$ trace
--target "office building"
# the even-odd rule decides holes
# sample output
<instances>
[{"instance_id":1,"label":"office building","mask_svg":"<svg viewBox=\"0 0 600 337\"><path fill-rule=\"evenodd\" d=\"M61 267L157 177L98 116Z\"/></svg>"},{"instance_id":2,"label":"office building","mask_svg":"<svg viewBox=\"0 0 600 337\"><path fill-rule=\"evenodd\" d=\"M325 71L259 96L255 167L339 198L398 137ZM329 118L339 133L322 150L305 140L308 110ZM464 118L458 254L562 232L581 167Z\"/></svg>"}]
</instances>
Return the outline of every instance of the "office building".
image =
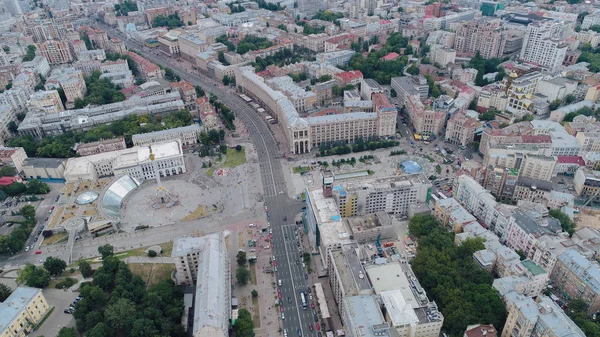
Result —
<instances>
[{"instance_id":1,"label":"office building","mask_svg":"<svg viewBox=\"0 0 600 337\"><path fill-rule=\"evenodd\" d=\"M577 325L565 314L561 308L557 305L548 297L543 295L539 296L535 299L524 295L520 295L516 292L511 292L506 295L504 299L507 307L508 315L501 337L529 337L533 335L542 336L571 337L584 337L585 335Z\"/></svg>"},{"instance_id":2,"label":"office building","mask_svg":"<svg viewBox=\"0 0 600 337\"><path fill-rule=\"evenodd\" d=\"M23 161L23 175L30 179L55 178L60 179L64 178L65 165L67 160L63 158L28 158Z\"/></svg>"},{"instance_id":3,"label":"office building","mask_svg":"<svg viewBox=\"0 0 600 337\"><path fill-rule=\"evenodd\" d=\"M411 174L391 177L372 179L342 183L333 187L333 196L339 208L340 212L343 216L353 216L383 212L396 215L408 215L409 205L414 205L418 203L424 203L428 201L431 185L428 179L422 174Z\"/></svg>"},{"instance_id":4,"label":"office building","mask_svg":"<svg viewBox=\"0 0 600 337\"><path fill-rule=\"evenodd\" d=\"M102 153L116 151L125 149L126 145L124 137L119 137L117 138L101 140L94 142L80 144L76 144L75 149L76 153L81 156L87 156Z\"/></svg>"},{"instance_id":5,"label":"office building","mask_svg":"<svg viewBox=\"0 0 600 337\"><path fill-rule=\"evenodd\" d=\"M175 262L177 283L181 285L196 285L196 290L194 296L193 337L199 337L206 336L225 337L229 336L229 329L231 314L231 278L230 263L224 237L224 233L220 232L201 237L188 237L176 239L173 246L172 256Z\"/></svg>"},{"instance_id":6,"label":"office building","mask_svg":"<svg viewBox=\"0 0 600 337\"><path fill-rule=\"evenodd\" d=\"M580 299L584 301L588 308L588 313L594 313L600 311L600 267L596 261L591 262L582 255L577 250L567 250L559 256L555 266L550 277L553 286L557 287L560 292L565 294L574 299Z\"/></svg>"},{"instance_id":7,"label":"office building","mask_svg":"<svg viewBox=\"0 0 600 337\"><path fill-rule=\"evenodd\" d=\"M557 158L552 156L544 156L532 154L526 154L520 169L519 175L523 177L539 180L546 181L550 181L553 176Z\"/></svg>"},{"instance_id":8,"label":"office building","mask_svg":"<svg viewBox=\"0 0 600 337\"><path fill-rule=\"evenodd\" d=\"M396 92L398 99L406 105L409 96L418 95L421 100L427 99L429 91L429 87L427 81L425 77L421 75L417 76L405 77L395 77L391 79L391 86Z\"/></svg>"},{"instance_id":9,"label":"office building","mask_svg":"<svg viewBox=\"0 0 600 337\"><path fill-rule=\"evenodd\" d=\"M528 201L538 203L547 204L549 198L552 191L552 184L551 182L528 178L523 176L519 176L515 185L513 194L512 199L514 201Z\"/></svg>"},{"instance_id":10,"label":"office building","mask_svg":"<svg viewBox=\"0 0 600 337\"><path fill-rule=\"evenodd\" d=\"M29 335L40 321L44 318L50 307L43 294L41 289L25 287L17 287L5 301L0 304L0 332L1 336L12 337L24 337Z\"/></svg>"},{"instance_id":11,"label":"office building","mask_svg":"<svg viewBox=\"0 0 600 337\"><path fill-rule=\"evenodd\" d=\"M567 45L560 40L563 26L562 22L548 21L537 21L529 24L523 40L522 48L520 54L520 59L525 62L534 63L546 68L552 72L557 71L562 64L567 51Z\"/></svg>"},{"instance_id":12,"label":"office building","mask_svg":"<svg viewBox=\"0 0 600 337\"><path fill-rule=\"evenodd\" d=\"M445 123L447 115L446 111L434 109L429 107L425 107L417 95L412 95L407 98L405 106L416 134L423 135L440 135Z\"/></svg>"},{"instance_id":13,"label":"office building","mask_svg":"<svg viewBox=\"0 0 600 337\"><path fill-rule=\"evenodd\" d=\"M37 56L32 60L21 63L20 68L22 70L26 70L30 71L35 72L42 76L47 77L51 69L47 59L41 56Z\"/></svg>"},{"instance_id":14,"label":"office building","mask_svg":"<svg viewBox=\"0 0 600 337\"><path fill-rule=\"evenodd\" d=\"M283 76L279 77L276 77L266 80L266 84L275 90L280 91L287 96L297 111L302 112L316 108L321 103L317 101L317 95L311 91L307 91L295 83L291 77L287 76Z\"/></svg>"},{"instance_id":15,"label":"office building","mask_svg":"<svg viewBox=\"0 0 600 337\"><path fill-rule=\"evenodd\" d=\"M151 147L136 147L115 151L96 154L83 157L73 158L68 159L64 173L65 180L68 182L76 182L84 180L90 180L94 181L101 177L112 176L127 175L141 182L147 179L155 179L157 173L162 177L185 173L186 169L181 142L177 141L155 144ZM155 161L150 160L151 150L154 155Z\"/></svg>"},{"instance_id":16,"label":"office building","mask_svg":"<svg viewBox=\"0 0 600 337\"><path fill-rule=\"evenodd\" d=\"M194 124L187 126L141 134L136 134L132 136L132 141L135 146L148 146L157 143L179 140L184 145L189 145L198 143L199 135L202 129L199 124L194 123Z\"/></svg>"}]
</instances>

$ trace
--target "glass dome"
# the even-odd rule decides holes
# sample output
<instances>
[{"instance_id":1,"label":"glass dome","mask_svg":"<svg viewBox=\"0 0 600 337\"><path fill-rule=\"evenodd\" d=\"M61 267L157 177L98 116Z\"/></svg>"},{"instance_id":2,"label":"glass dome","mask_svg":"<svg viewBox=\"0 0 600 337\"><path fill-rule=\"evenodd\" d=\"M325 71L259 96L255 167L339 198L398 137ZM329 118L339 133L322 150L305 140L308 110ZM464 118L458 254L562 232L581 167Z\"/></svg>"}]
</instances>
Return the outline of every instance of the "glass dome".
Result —
<instances>
[{"instance_id":1,"label":"glass dome","mask_svg":"<svg viewBox=\"0 0 600 337\"><path fill-rule=\"evenodd\" d=\"M139 186L139 182L138 182L133 178L127 175L124 175L112 183L112 184L104 194L102 206L106 214L111 217L116 218L120 218L120 209L124 198L132 191Z\"/></svg>"},{"instance_id":2,"label":"glass dome","mask_svg":"<svg viewBox=\"0 0 600 337\"><path fill-rule=\"evenodd\" d=\"M412 174L421 173L422 171L422 166L416 162L412 160L408 160L400 163L400 167L404 172L408 174Z\"/></svg>"},{"instance_id":3,"label":"glass dome","mask_svg":"<svg viewBox=\"0 0 600 337\"><path fill-rule=\"evenodd\" d=\"M75 202L80 205L92 203L94 201L99 197L99 193L91 191L87 191L82 193L76 198Z\"/></svg>"}]
</instances>

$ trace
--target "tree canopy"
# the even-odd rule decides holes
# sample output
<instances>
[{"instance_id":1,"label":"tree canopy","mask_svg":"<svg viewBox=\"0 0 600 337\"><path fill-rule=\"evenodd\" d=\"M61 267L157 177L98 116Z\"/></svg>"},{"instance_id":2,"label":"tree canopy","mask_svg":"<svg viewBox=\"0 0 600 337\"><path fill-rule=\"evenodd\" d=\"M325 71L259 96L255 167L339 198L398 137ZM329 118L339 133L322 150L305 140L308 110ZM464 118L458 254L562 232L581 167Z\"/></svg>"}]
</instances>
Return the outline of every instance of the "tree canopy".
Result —
<instances>
[{"instance_id":1,"label":"tree canopy","mask_svg":"<svg viewBox=\"0 0 600 337\"><path fill-rule=\"evenodd\" d=\"M238 318L236 322L235 328L236 336L239 337L255 337L254 328L254 323L251 316L250 312L246 309L240 309L238 312Z\"/></svg>"},{"instance_id":2,"label":"tree canopy","mask_svg":"<svg viewBox=\"0 0 600 337\"><path fill-rule=\"evenodd\" d=\"M324 10L326 11L321 11L312 17L313 20L317 19L320 20L334 22L344 17L343 13L328 11L330 10Z\"/></svg>"},{"instance_id":3,"label":"tree canopy","mask_svg":"<svg viewBox=\"0 0 600 337\"><path fill-rule=\"evenodd\" d=\"M265 38L252 35L247 35L238 43L237 48L237 53L241 55L245 54L250 51L268 48L272 46L272 43Z\"/></svg>"},{"instance_id":4,"label":"tree canopy","mask_svg":"<svg viewBox=\"0 0 600 337\"><path fill-rule=\"evenodd\" d=\"M37 49L34 45L29 45L28 44L26 53L23 58L23 62L27 62L33 60L35 57L35 53Z\"/></svg>"},{"instance_id":5,"label":"tree canopy","mask_svg":"<svg viewBox=\"0 0 600 337\"><path fill-rule=\"evenodd\" d=\"M10 295L12 293L12 289L10 287L3 283L0 283L0 302L4 302Z\"/></svg>"},{"instance_id":6,"label":"tree canopy","mask_svg":"<svg viewBox=\"0 0 600 337\"><path fill-rule=\"evenodd\" d=\"M549 216L554 218L558 220L560 222L562 229L570 235L570 236L574 233L576 225L574 221L570 219L568 215L559 210L553 209L549 211Z\"/></svg>"},{"instance_id":7,"label":"tree canopy","mask_svg":"<svg viewBox=\"0 0 600 337\"><path fill-rule=\"evenodd\" d=\"M66 268L67 266L66 262L61 259L52 257L48 257L44 262L43 265L46 270L53 276L57 276L61 274Z\"/></svg>"},{"instance_id":8,"label":"tree canopy","mask_svg":"<svg viewBox=\"0 0 600 337\"><path fill-rule=\"evenodd\" d=\"M94 70L90 76L84 76L87 88L87 92L83 99L75 98L74 105L77 110L90 104L97 105L101 105L125 101L125 95L119 91L119 87L113 84L111 80L107 78L100 79L101 73L99 70Z\"/></svg>"},{"instance_id":9,"label":"tree canopy","mask_svg":"<svg viewBox=\"0 0 600 337\"><path fill-rule=\"evenodd\" d=\"M455 336L462 335L466 326L477 323L493 324L500 332L506 319L506 309L498 293L492 286L493 277L474 263L472 253L485 248L481 239L468 239L460 246L455 246L453 234L442 228L432 216L417 216L411 219L409 227L411 234L418 239L419 244L416 256L412 264L415 274L427 292L437 303L444 317L443 328L451 335Z\"/></svg>"},{"instance_id":10,"label":"tree canopy","mask_svg":"<svg viewBox=\"0 0 600 337\"><path fill-rule=\"evenodd\" d=\"M476 76L475 83L476 85L481 86L487 85L489 82L482 76L489 73L500 72L495 79L497 81L503 78L505 73L503 67L497 67L504 61L499 58L485 59L482 57L479 51L477 51L474 57L472 57L466 67L475 69L478 71Z\"/></svg>"},{"instance_id":11,"label":"tree canopy","mask_svg":"<svg viewBox=\"0 0 600 337\"><path fill-rule=\"evenodd\" d=\"M171 29L184 26L183 25L183 23L179 17L177 13L166 16L167 17L160 15L156 16L152 21L152 26L155 27L167 27Z\"/></svg>"},{"instance_id":12,"label":"tree canopy","mask_svg":"<svg viewBox=\"0 0 600 337\"><path fill-rule=\"evenodd\" d=\"M247 268L242 267L238 267L236 271L236 279L239 285L243 285L242 286L247 284L250 278L250 273Z\"/></svg>"},{"instance_id":13,"label":"tree canopy","mask_svg":"<svg viewBox=\"0 0 600 337\"><path fill-rule=\"evenodd\" d=\"M32 264L27 264L25 268L18 271L16 280L18 284L25 284L26 286L38 288L45 288L49 284L51 277L49 272L45 268L36 266Z\"/></svg>"}]
</instances>

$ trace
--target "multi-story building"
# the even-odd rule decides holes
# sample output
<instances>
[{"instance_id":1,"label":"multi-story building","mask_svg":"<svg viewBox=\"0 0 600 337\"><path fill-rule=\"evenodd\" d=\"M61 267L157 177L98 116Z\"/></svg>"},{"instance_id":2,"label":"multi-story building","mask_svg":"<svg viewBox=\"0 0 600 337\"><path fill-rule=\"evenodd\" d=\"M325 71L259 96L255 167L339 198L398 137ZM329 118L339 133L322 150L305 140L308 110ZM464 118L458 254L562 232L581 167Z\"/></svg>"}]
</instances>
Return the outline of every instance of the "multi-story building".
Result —
<instances>
[{"instance_id":1,"label":"multi-story building","mask_svg":"<svg viewBox=\"0 0 600 337\"><path fill-rule=\"evenodd\" d=\"M343 245L341 248L328 251L328 260L332 262L328 265L328 271L329 279L334 299L340 310L340 317L345 318L347 314L343 305L347 298L360 295L367 295L372 293L371 286L365 274L362 262L365 256L359 256L360 251L358 244L353 244Z\"/></svg>"},{"instance_id":2,"label":"multi-story building","mask_svg":"<svg viewBox=\"0 0 600 337\"><path fill-rule=\"evenodd\" d=\"M50 307L43 294L41 289L25 287L17 287L5 301L0 304L0 312L3 313L0 319L0 335L8 337L24 337L33 332L37 324L44 318Z\"/></svg>"},{"instance_id":3,"label":"multi-story building","mask_svg":"<svg viewBox=\"0 0 600 337\"><path fill-rule=\"evenodd\" d=\"M559 256L553 271L550 277L553 285L558 288L561 292L567 294L570 298L583 300L587 305L589 313L594 313L600 310L600 267L596 261L591 262L582 255L577 250L567 250Z\"/></svg>"},{"instance_id":4,"label":"multi-story building","mask_svg":"<svg viewBox=\"0 0 600 337\"><path fill-rule=\"evenodd\" d=\"M80 144L76 144L75 150L77 154L81 156L85 156L107 152L122 150L126 148L126 145L124 137L117 137L119 138L106 139L93 142Z\"/></svg>"},{"instance_id":5,"label":"multi-story building","mask_svg":"<svg viewBox=\"0 0 600 337\"><path fill-rule=\"evenodd\" d=\"M518 294L517 292L509 292L504 298L507 307L508 315L501 337L529 337L534 335L538 336L575 337L584 337L585 335L581 330L552 299L543 295L533 298Z\"/></svg>"},{"instance_id":6,"label":"multi-story building","mask_svg":"<svg viewBox=\"0 0 600 337\"><path fill-rule=\"evenodd\" d=\"M12 132L8 128L11 123L18 123L17 114L16 110L12 106L5 104L0 104L0 145L1 145L12 136Z\"/></svg>"},{"instance_id":7,"label":"multi-story building","mask_svg":"<svg viewBox=\"0 0 600 337\"><path fill-rule=\"evenodd\" d=\"M429 91L429 87L427 81L425 77L421 75L417 76L407 77L395 77L391 79L391 86L396 92L398 99L406 105L407 100L408 102L408 97L417 94L421 100L427 99Z\"/></svg>"},{"instance_id":8,"label":"multi-story building","mask_svg":"<svg viewBox=\"0 0 600 337\"><path fill-rule=\"evenodd\" d=\"M360 295L346 298L343 303L339 305L340 310L345 314L341 318L344 323L345 331L348 337L390 337L390 326L385 320L379 308L379 304L375 296L371 295Z\"/></svg>"},{"instance_id":9,"label":"multi-story building","mask_svg":"<svg viewBox=\"0 0 600 337\"><path fill-rule=\"evenodd\" d=\"M520 59L526 62L534 63L544 67L553 72L561 66L567 51L567 44L563 43L560 39L562 33L563 25L561 22L551 21L537 21L529 24L523 40L523 43L520 54Z\"/></svg>"},{"instance_id":10,"label":"multi-story building","mask_svg":"<svg viewBox=\"0 0 600 337\"><path fill-rule=\"evenodd\" d=\"M513 194L512 199L514 201L528 201L538 203L547 204L549 196L552 191L552 184L551 182L528 178L523 176L519 176L515 185Z\"/></svg>"},{"instance_id":11,"label":"multi-story building","mask_svg":"<svg viewBox=\"0 0 600 337\"><path fill-rule=\"evenodd\" d=\"M339 185L333 190L333 194L341 214L345 216L354 216L366 214L371 214L383 211L389 214L400 215L407 215L410 205L427 202L430 192L431 184L427 178L422 174L414 174L391 177L372 179L362 181L343 183Z\"/></svg>"},{"instance_id":12,"label":"multi-story building","mask_svg":"<svg viewBox=\"0 0 600 337\"><path fill-rule=\"evenodd\" d=\"M200 237L193 237L179 238L174 241L172 254L176 267L176 273L177 283L181 285L196 285L194 297L193 330L193 337L208 336L227 337L230 325L231 311L231 273L229 260L223 232Z\"/></svg>"},{"instance_id":13,"label":"multi-story building","mask_svg":"<svg viewBox=\"0 0 600 337\"><path fill-rule=\"evenodd\" d=\"M520 274L512 275L500 278L494 280L493 286L500 294L503 298L508 293L515 291L520 294L530 297L540 296L545 289L547 288L549 279L549 273L537 264L529 260L523 260L518 267Z\"/></svg>"},{"instance_id":14,"label":"multi-story building","mask_svg":"<svg viewBox=\"0 0 600 337\"><path fill-rule=\"evenodd\" d=\"M31 95L29 102L29 106L42 110L46 114L51 114L60 112L64 110L64 107L60 98L60 96L57 90L49 90L45 91L38 91Z\"/></svg>"},{"instance_id":15,"label":"multi-story building","mask_svg":"<svg viewBox=\"0 0 600 337\"><path fill-rule=\"evenodd\" d=\"M519 176L525 177L533 179L546 181L550 181L553 175L556 162L556 157L530 154L526 154L520 169Z\"/></svg>"},{"instance_id":16,"label":"multi-story building","mask_svg":"<svg viewBox=\"0 0 600 337\"><path fill-rule=\"evenodd\" d=\"M171 141L171 142L155 144L153 147L136 147L75 158L70 158L67 162L64 174L66 182L75 182L85 180L96 180L101 177L127 174L131 177L141 181L148 179L155 179L157 174L162 177L186 173L186 167L183 158L183 153L182 146L180 141ZM150 154L154 154L154 160L150 159Z\"/></svg>"},{"instance_id":17,"label":"multi-story building","mask_svg":"<svg viewBox=\"0 0 600 337\"><path fill-rule=\"evenodd\" d=\"M53 70L49 78L47 79L44 87L47 90L62 88L65 94L67 102L73 103L78 98L82 99L85 96L87 89L83 75L81 71L68 68L66 69L57 69Z\"/></svg>"},{"instance_id":18,"label":"multi-story building","mask_svg":"<svg viewBox=\"0 0 600 337\"><path fill-rule=\"evenodd\" d=\"M431 53L432 61L444 67L450 64L455 63L456 57L456 52L454 49L447 47L437 47L431 49Z\"/></svg>"},{"instance_id":19,"label":"multi-story building","mask_svg":"<svg viewBox=\"0 0 600 337\"><path fill-rule=\"evenodd\" d=\"M423 134L440 135L445 123L447 114L446 111L440 110L433 110L425 107L417 95L412 95L407 98L405 106L416 133Z\"/></svg>"},{"instance_id":20,"label":"multi-story building","mask_svg":"<svg viewBox=\"0 0 600 337\"><path fill-rule=\"evenodd\" d=\"M141 134L136 134L132 136L132 141L135 146L148 146L153 144L177 140L181 141L183 145L189 145L198 143L198 138L201 131L202 130L199 124L194 123L194 124L187 126Z\"/></svg>"},{"instance_id":21,"label":"multi-story building","mask_svg":"<svg viewBox=\"0 0 600 337\"><path fill-rule=\"evenodd\" d=\"M600 171L595 171L583 167L578 169L575 175L574 179L575 191L578 196L586 200L590 199L594 202L598 202L598 197L600 194Z\"/></svg>"},{"instance_id":22,"label":"multi-story building","mask_svg":"<svg viewBox=\"0 0 600 337\"><path fill-rule=\"evenodd\" d=\"M470 176L463 174L456 177L454 189L454 198L458 201L470 212L474 215L485 228L488 228L498 235L501 241L507 235L507 230L513 207L496 202L496 198L494 197Z\"/></svg>"},{"instance_id":23,"label":"multi-story building","mask_svg":"<svg viewBox=\"0 0 600 337\"><path fill-rule=\"evenodd\" d=\"M41 56L37 56L32 60L21 63L20 68L22 70L27 70L35 72L42 76L47 77L51 69L47 59Z\"/></svg>"},{"instance_id":24,"label":"multi-story building","mask_svg":"<svg viewBox=\"0 0 600 337\"><path fill-rule=\"evenodd\" d=\"M281 77L277 77L266 80L266 83L275 90L278 90L284 93L292 103L297 111L302 112L313 109L321 102L317 102L317 95L311 91L307 91L303 88L294 83L293 79L288 76L283 76Z\"/></svg>"},{"instance_id":25,"label":"multi-story building","mask_svg":"<svg viewBox=\"0 0 600 337\"><path fill-rule=\"evenodd\" d=\"M95 126L104 124L119 120L131 114L137 115L148 114L166 114L184 109L185 108L178 91L165 94L160 94L139 98L131 99L121 102L92 107L86 107L81 109L69 110L62 112L49 114L37 112L30 112L19 125L18 132L22 135L30 135L37 139L39 139L47 135L59 135L70 130L75 131L87 131Z\"/></svg>"},{"instance_id":26,"label":"multi-story building","mask_svg":"<svg viewBox=\"0 0 600 337\"><path fill-rule=\"evenodd\" d=\"M388 239L392 239L396 237L390 215L385 212L381 211L373 214L367 214L362 216L348 217L344 217L344 222L347 228L349 228L355 241L358 243L372 242L376 241L378 237L382 240ZM345 216L343 212L341 216Z\"/></svg>"},{"instance_id":27,"label":"multi-story building","mask_svg":"<svg viewBox=\"0 0 600 337\"><path fill-rule=\"evenodd\" d=\"M0 163L2 163L2 166L7 166L14 167L18 174L22 170L24 161L28 158L27 155L22 147L5 147L1 146L0 149Z\"/></svg>"},{"instance_id":28,"label":"multi-story building","mask_svg":"<svg viewBox=\"0 0 600 337\"><path fill-rule=\"evenodd\" d=\"M401 336L435 337L439 335L444 319L443 315L439 311L436 303L429 300L425 291L418 282L409 264L395 262L380 265L370 264L365 266L366 273L371 281L375 294L379 295L386 309L386 320L392 329L396 330L394 335ZM388 277L392 274L396 277Z\"/></svg>"},{"instance_id":29,"label":"multi-story building","mask_svg":"<svg viewBox=\"0 0 600 337\"><path fill-rule=\"evenodd\" d=\"M162 78L163 76L161 71L159 67L155 64L135 53L131 52L125 53L132 59L133 65L136 69L138 74L143 78L147 80L158 78Z\"/></svg>"},{"instance_id":30,"label":"multi-story building","mask_svg":"<svg viewBox=\"0 0 600 337\"><path fill-rule=\"evenodd\" d=\"M499 20L486 21L488 20L477 20L460 23L456 28L455 49L458 55L463 56L474 56L478 51L483 58L488 59L498 57L503 57L506 40L506 31L502 26L502 22Z\"/></svg>"},{"instance_id":31,"label":"multi-story building","mask_svg":"<svg viewBox=\"0 0 600 337\"><path fill-rule=\"evenodd\" d=\"M591 13L593 14L589 14L584 17L581 25L581 29L586 30L590 28L591 26L596 25L600 25L600 13Z\"/></svg>"},{"instance_id":32,"label":"multi-story building","mask_svg":"<svg viewBox=\"0 0 600 337\"><path fill-rule=\"evenodd\" d=\"M70 63L74 61L75 59L71 51L71 48L69 42L65 40L50 40L39 43L36 43L37 53L47 59L50 65L55 65L59 64Z\"/></svg>"},{"instance_id":33,"label":"multi-story building","mask_svg":"<svg viewBox=\"0 0 600 337\"><path fill-rule=\"evenodd\" d=\"M522 250L527 256L532 251L536 240L543 235L557 235L563 231L559 221L556 219L547 216L547 214L536 214L533 216L532 212L525 212L518 210L512 216L508 225L506 239L506 245L515 250ZM543 208L547 213L547 209Z\"/></svg>"},{"instance_id":34,"label":"multi-story building","mask_svg":"<svg viewBox=\"0 0 600 337\"><path fill-rule=\"evenodd\" d=\"M186 109L193 114L197 111L197 106L196 102L197 96L195 88L191 83L184 81L178 82L172 82L171 87L178 90L186 106Z\"/></svg>"},{"instance_id":35,"label":"multi-story building","mask_svg":"<svg viewBox=\"0 0 600 337\"><path fill-rule=\"evenodd\" d=\"M373 93L371 97L377 117L378 129L376 133L380 137L385 137L392 136L396 133L397 115L397 111L394 105L391 104L386 94L382 93Z\"/></svg>"},{"instance_id":36,"label":"multi-story building","mask_svg":"<svg viewBox=\"0 0 600 337\"><path fill-rule=\"evenodd\" d=\"M470 145L473 141L475 134L476 129L481 125L476 119L466 115L466 113L462 112L455 112L450 118L447 123L446 131L445 136L445 141L454 144L458 144L464 146Z\"/></svg>"},{"instance_id":37,"label":"multi-story building","mask_svg":"<svg viewBox=\"0 0 600 337\"><path fill-rule=\"evenodd\" d=\"M435 204L434 215L441 225L449 227L453 231L457 233L461 233L463 226L464 226L477 221L477 219L460 205L454 198L439 199Z\"/></svg>"}]
</instances>

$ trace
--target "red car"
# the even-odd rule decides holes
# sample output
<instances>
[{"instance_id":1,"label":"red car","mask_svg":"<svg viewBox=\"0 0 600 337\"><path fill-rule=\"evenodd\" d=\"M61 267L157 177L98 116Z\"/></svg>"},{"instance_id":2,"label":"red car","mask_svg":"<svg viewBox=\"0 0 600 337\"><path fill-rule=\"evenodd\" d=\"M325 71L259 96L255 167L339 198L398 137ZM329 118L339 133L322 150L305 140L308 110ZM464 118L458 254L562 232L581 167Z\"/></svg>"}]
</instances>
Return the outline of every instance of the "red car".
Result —
<instances>
[{"instance_id":1,"label":"red car","mask_svg":"<svg viewBox=\"0 0 600 337\"><path fill-rule=\"evenodd\" d=\"M282 296L281 292L278 292L278 298L281 299L282 297Z\"/></svg>"},{"instance_id":2,"label":"red car","mask_svg":"<svg viewBox=\"0 0 600 337\"><path fill-rule=\"evenodd\" d=\"M42 254L42 252L43 251L39 250L34 253L37 255Z\"/></svg>"},{"instance_id":3,"label":"red car","mask_svg":"<svg viewBox=\"0 0 600 337\"><path fill-rule=\"evenodd\" d=\"M320 327L319 323L316 323L315 326L316 330L319 331L320 331Z\"/></svg>"},{"instance_id":4,"label":"red car","mask_svg":"<svg viewBox=\"0 0 600 337\"><path fill-rule=\"evenodd\" d=\"M269 234L269 238L272 239L273 235L271 234Z\"/></svg>"},{"instance_id":5,"label":"red car","mask_svg":"<svg viewBox=\"0 0 600 337\"><path fill-rule=\"evenodd\" d=\"M277 265L276 261L273 261L273 266L276 267Z\"/></svg>"},{"instance_id":6,"label":"red car","mask_svg":"<svg viewBox=\"0 0 600 337\"><path fill-rule=\"evenodd\" d=\"M272 242L271 244L271 248L274 248L274 244Z\"/></svg>"},{"instance_id":7,"label":"red car","mask_svg":"<svg viewBox=\"0 0 600 337\"><path fill-rule=\"evenodd\" d=\"M284 312L284 307L282 306L280 306L280 311L283 312Z\"/></svg>"},{"instance_id":8,"label":"red car","mask_svg":"<svg viewBox=\"0 0 600 337\"><path fill-rule=\"evenodd\" d=\"M314 309L315 309L315 305L314 302L311 302L311 308Z\"/></svg>"},{"instance_id":9,"label":"red car","mask_svg":"<svg viewBox=\"0 0 600 337\"><path fill-rule=\"evenodd\" d=\"M309 324L309 330L312 331L313 329L313 328L312 324Z\"/></svg>"}]
</instances>

